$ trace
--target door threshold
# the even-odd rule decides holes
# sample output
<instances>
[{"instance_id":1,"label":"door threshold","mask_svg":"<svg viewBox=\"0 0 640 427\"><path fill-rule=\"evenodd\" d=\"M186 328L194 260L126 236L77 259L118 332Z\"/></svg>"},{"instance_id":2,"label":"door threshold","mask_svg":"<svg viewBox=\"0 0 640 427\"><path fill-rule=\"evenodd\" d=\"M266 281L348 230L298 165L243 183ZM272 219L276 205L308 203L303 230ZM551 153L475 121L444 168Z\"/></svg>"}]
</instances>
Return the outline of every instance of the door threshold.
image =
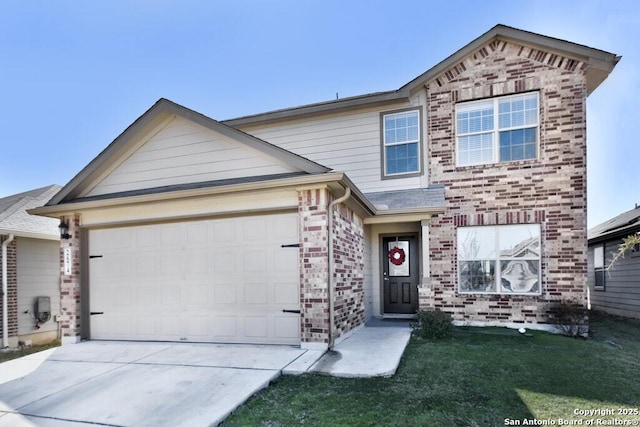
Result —
<instances>
[{"instance_id":1,"label":"door threshold","mask_svg":"<svg viewBox=\"0 0 640 427\"><path fill-rule=\"evenodd\" d=\"M408 313L384 313L382 317L384 319L405 319L409 320L414 319L416 318L416 314Z\"/></svg>"}]
</instances>

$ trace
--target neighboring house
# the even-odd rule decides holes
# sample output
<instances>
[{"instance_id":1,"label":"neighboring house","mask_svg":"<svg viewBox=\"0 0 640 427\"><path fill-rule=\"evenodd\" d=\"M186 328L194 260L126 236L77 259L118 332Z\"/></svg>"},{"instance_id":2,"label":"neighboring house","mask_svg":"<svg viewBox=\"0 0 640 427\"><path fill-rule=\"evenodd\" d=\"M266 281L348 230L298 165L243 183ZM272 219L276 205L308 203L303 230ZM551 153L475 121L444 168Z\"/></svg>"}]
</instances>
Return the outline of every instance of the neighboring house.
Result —
<instances>
[{"instance_id":1,"label":"neighboring house","mask_svg":"<svg viewBox=\"0 0 640 427\"><path fill-rule=\"evenodd\" d=\"M62 314L63 341L76 342L79 338L296 344L308 348L328 348L372 317L409 317L421 309L443 309L459 323L549 328L551 305L567 297L584 301L587 275L586 205L586 97L602 83L620 59L617 55L573 43L498 25L399 89L270 112L220 122L162 98L77 175L47 205L32 212L68 221L72 238L63 241Z\"/></svg>"},{"instance_id":2,"label":"neighboring house","mask_svg":"<svg viewBox=\"0 0 640 427\"><path fill-rule=\"evenodd\" d=\"M27 214L27 210L42 206L52 198L62 187L53 185L6 197L0 199L0 242L2 249L0 256L0 270L2 274L3 297L0 301L0 309L3 313L2 323L2 347L16 347L19 341L31 340L33 344L49 342L58 338L58 324L54 320L54 316L59 313L60 301L60 243L59 220ZM5 313L4 306L8 308Z\"/></svg>"},{"instance_id":3,"label":"neighboring house","mask_svg":"<svg viewBox=\"0 0 640 427\"><path fill-rule=\"evenodd\" d=\"M588 280L590 303L593 309L607 312L616 315L640 319L640 249L637 245L627 252L611 266L611 262L624 238L640 232L640 207L636 207L590 229L588 233Z\"/></svg>"}]
</instances>

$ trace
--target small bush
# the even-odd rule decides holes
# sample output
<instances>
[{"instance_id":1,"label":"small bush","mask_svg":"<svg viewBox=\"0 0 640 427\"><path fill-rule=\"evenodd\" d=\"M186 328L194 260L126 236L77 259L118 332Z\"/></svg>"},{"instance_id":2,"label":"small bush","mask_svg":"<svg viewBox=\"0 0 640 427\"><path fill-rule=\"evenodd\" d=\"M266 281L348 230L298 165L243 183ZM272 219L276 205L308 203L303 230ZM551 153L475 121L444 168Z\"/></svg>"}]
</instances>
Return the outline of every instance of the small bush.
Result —
<instances>
[{"instance_id":1,"label":"small bush","mask_svg":"<svg viewBox=\"0 0 640 427\"><path fill-rule=\"evenodd\" d=\"M427 339L446 339L451 337L453 329L452 319L450 314L437 309L435 310L423 310L418 313L418 321L413 327L415 335Z\"/></svg>"},{"instance_id":2,"label":"small bush","mask_svg":"<svg viewBox=\"0 0 640 427\"><path fill-rule=\"evenodd\" d=\"M576 301L568 300L564 300L553 304L550 311L553 313L553 321L562 331L564 335L571 337L586 337L588 334L588 315L587 310L584 305Z\"/></svg>"}]
</instances>

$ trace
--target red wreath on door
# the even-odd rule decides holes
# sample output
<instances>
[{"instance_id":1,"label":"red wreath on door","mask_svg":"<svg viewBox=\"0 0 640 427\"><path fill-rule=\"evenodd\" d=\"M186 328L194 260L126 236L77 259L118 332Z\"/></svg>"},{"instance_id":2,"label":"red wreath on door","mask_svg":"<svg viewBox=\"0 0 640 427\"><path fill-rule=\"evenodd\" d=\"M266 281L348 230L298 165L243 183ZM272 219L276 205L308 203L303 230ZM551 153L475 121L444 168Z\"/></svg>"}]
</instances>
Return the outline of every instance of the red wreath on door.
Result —
<instances>
[{"instance_id":1,"label":"red wreath on door","mask_svg":"<svg viewBox=\"0 0 640 427\"><path fill-rule=\"evenodd\" d=\"M402 248L394 247L394 248L390 250L388 255L391 263L397 266L402 265L405 261L406 257L405 252Z\"/></svg>"}]
</instances>

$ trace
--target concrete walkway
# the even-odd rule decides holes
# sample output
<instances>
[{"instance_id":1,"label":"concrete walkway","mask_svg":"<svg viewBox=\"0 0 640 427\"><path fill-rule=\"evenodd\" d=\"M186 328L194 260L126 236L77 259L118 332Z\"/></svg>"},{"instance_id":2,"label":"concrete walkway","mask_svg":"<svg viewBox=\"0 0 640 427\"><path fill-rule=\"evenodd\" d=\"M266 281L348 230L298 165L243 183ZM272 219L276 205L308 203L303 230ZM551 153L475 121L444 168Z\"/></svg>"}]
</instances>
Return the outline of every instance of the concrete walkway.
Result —
<instances>
[{"instance_id":1,"label":"concrete walkway","mask_svg":"<svg viewBox=\"0 0 640 427\"><path fill-rule=\"evenodd\" d=\"M386 377L394 375L410 338L411 332L407 322L373 320L334 347L333 351L326 352L309 370L311 372L320 373L338 377Z\"/></svg>"},{"instance_id":2,"label":"concrete walkway","mask_svg":"<svg viewBox=\"0 0 640 427\"><path fill-rule=\"evenodd\" d=\"M107 426L203 426L216 425L254 394L282 374L318 373L343 377L389 376L394 374L410 337L410 330L406 324L379 322L359 329L329 352L306 350L289 346L89 341L48 350L0 364L0 427L31 426L55 427L100 425Z\"/></svg>"}]
</instances>

